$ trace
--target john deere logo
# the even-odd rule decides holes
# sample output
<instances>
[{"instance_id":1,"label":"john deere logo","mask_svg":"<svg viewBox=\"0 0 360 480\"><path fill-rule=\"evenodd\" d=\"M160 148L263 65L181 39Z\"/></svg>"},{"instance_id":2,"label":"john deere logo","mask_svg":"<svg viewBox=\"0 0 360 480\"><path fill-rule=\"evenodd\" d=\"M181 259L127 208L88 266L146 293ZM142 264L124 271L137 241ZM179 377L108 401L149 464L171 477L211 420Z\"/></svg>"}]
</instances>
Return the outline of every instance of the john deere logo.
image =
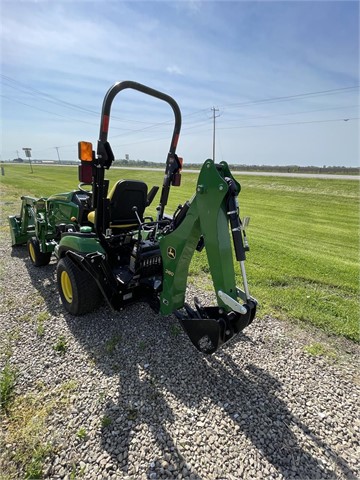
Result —
<instances>
[{"instance_id":1,"label":"john deere logo","mask_svg":"<svg viewBox=\"0 0 360 480\"><path fill-rule=\"evenodd\" d=\"M176 258L176 252L175 248L171 247L168 247L167 250L167 254L169 258L174 259Z\"/></svg>"}]
</instances>

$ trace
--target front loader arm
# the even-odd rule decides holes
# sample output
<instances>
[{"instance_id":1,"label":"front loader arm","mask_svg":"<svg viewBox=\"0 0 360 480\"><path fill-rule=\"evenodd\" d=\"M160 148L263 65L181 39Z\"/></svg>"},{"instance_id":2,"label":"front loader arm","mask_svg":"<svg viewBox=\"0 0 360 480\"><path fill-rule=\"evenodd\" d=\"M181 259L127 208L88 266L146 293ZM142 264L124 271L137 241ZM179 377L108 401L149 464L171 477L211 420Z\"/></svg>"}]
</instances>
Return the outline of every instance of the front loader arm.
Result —
<instances>
[{"instance_id":1,"label":"front loader arm","mask_svg":"<svg viewBox=\"0 0 360 480\"><path fill-rule=\"evenodd\" d=\"M241 187L232 176L226 162L216 165L212 160L206 160L199 175L196 193L191 201L183 208L187 209L180 224L176 226L176 217L173 231L160 237L160 246L163 262L163 288L160 299L160 310L162 314L175 313L194 344L198 349L206 353L212 353L250 323L255 316L256 301L249 296L244 265L245 251L237 205L237 196ZM192 256L198 245L201 236L204 242L211 275L217 299L218 307L203 307L196 303L195 311L185 303L185 294L189 267ZM240 291L236 285L233 254L233 244L237 260L241 263L245 293ZM238 302L238 296L242 296L246 303ZM184 306L186 311L180 311ZM230 235L229 223L232 231Z\"/></svg>"}]
</instances>

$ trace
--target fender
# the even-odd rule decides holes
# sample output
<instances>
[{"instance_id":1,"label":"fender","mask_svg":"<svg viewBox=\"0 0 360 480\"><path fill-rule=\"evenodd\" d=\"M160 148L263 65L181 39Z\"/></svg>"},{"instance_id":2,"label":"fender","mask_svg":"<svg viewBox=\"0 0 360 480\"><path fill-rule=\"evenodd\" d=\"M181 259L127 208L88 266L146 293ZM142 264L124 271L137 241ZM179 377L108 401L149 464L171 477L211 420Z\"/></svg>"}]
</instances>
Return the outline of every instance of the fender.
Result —
<instances>
[{"instance_id":1,"label":"fender","mask_svg":"<svg viewBox=\"0 0 360 480\"><path fill-rule=\"evenodd\" d=\"M98 238L95 233L67 232L63 234L61 239L59 243L55 248L55 256L59 259L65 255L68 250L86 254L86 253L90 253L97 252L106 254L105 251L101 245Z\"/></svg>"}]
</instances>

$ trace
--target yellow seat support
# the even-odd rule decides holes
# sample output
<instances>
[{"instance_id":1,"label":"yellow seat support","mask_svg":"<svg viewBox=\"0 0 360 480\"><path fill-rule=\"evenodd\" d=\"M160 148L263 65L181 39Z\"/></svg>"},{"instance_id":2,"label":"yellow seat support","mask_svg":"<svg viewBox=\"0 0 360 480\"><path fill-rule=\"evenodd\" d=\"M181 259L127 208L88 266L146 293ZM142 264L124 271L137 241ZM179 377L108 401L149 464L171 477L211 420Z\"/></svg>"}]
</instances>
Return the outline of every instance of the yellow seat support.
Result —
<instances>
[{"instance_id":1,"label":"yellow seat support","mask_svg":"<svg viewBox=\"0 0 360 480\"><path fill-rule=\"evenodd\" d=\"M95 224L95 211L90 211L92 212L89 212L87 217L88 221L92 223L93 224Z\"/></svg>"}]
</instances>

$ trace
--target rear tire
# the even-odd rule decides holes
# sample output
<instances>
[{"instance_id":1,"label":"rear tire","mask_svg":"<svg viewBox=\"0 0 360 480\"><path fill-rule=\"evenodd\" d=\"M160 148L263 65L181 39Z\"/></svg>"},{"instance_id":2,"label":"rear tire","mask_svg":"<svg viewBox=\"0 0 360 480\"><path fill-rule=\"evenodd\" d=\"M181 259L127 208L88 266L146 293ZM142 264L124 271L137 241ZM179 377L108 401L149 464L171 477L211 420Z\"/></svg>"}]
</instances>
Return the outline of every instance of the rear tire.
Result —
<instances>
[{"instance_id":1,"label":"rear tire","mask_svg":"<svg viewBox=\"0 0 360 480\"><path fill-rule=\"evenodd\" d=\"M57 283L62 303L67 311L73 315L81 315L92 312L94 310L99 307L102 297L101 293L95 281L87 271L81 270L69 257L64 257L57 263Z\"/></svg>"},{"instance_id":2,"label":"rear tire","mask_svg":"<svg viewBox=\"0 0 360 480\"><path fill-rule=\"evenodd\" d=\"M40 245L38 239L35 237L33 237L28 240L27 245L29 255L30 259L34 266L39 267L48 265L50 261L52 253L48 252L44 253L40 251Z\"/></svg>"}]
</instances>

